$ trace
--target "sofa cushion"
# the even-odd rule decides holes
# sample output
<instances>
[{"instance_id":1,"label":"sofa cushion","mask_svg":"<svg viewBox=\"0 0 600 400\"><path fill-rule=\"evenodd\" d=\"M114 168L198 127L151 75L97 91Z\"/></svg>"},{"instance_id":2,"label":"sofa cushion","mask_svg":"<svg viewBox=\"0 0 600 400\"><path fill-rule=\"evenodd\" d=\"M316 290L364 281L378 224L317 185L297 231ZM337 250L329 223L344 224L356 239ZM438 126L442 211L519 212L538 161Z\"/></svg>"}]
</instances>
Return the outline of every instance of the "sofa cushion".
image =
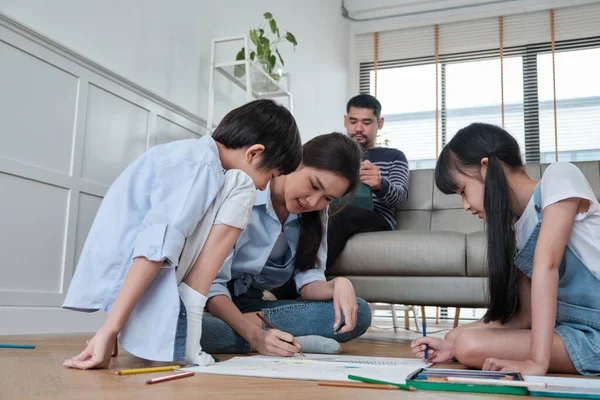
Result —
<instances>
[{"instance_id":1,"label":"sofa cushion","mask_svg":"<svg viewBox=\"0 0 600 400\"><path fill-rule=\"evenodd\" d=\"M361 233L353 236L348 242L344 250L334 265L326 273L336 275L370 275L411 276L466 276L465 260L466 248L466 239L465 234L457 232L413 231L387 231L381 232Z\"/></svg>"},{"instance_id":2,"label":"sofa cushion","mask_svg":"<svg viewBox=\"0 0 600 400\"><path fill-rule=\"evenodd\" d=\"M467 212L462 209L448 209L446 210L436 210L432 211L432 217L430 227L431 231L449 231L467 233L471 233L484 230L484 222L477 217L468 212Z\"/></svg>"},{"instance_id":3,"label":"sofa cushion","mask_svg":"<svg viewBox=\"0 0 600 400\"><path fill-rule=\"evenodd\" d=\"M436 277L427 277L407 276L403 277L391 276L346 276L352 283L358 296L370 302L378 302L394 304L407 304L437 306L466 307L473 307L478 308L487 306L487 278L446 277L442 276Z\"/></svg>"},{"instance_id":4,"label":"sofa cushion","mask_svg":"<svg viewBox=\"0 0 600 400\"><path fill-rule=\"evenodd\" d=\"M401 205L400 210L432 210L432 196L433 186L434 170L411 170L409 176L409 192L407 200Z\"/></svg>"},{"instance_id":5,"label":"sofa cushion","mask_svg":"<svg viewBox=\"0 0 600 400\"><path fill-rule=\"evenodd\" d=\"M467 268L467 275L470 277L487 277L487 259L486 255L487 243L486 233L483 231L472 233L467 235L467 254L466 258Z\"/></svg>"}]
</instances>

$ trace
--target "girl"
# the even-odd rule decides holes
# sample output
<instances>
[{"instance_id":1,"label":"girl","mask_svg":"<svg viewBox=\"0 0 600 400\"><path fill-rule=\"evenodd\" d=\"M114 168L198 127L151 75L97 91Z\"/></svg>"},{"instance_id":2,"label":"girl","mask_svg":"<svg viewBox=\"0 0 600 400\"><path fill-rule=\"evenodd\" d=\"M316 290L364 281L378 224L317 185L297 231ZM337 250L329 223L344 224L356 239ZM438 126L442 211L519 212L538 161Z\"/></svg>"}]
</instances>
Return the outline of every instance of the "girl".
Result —
<instances>
[{"instance_id":1,"label":"girl","mask_svg":"<svg viewBox=\"0 0 600 400\"><path fill-rule=\"evenodd\" d=\"M549 166L539 182L530 178L524 168L519 147L515 139L503 129L493 125L478 123L462 128L442 151L436 165L435 178L437 187L446 194L458 193L462 196L464 208L487 222L489 291L490 301L488 310L482 321L460 327L449 333L445 339L421 338L412 343L413 352L422 357L425 344L429 346L430 361L440 362L456 357L463 365L490 370L513 370L529 375L542 375L548 372L599 375L600 369L600 206L587 180L577 167L569 163L555 163Z\"/></svg>"},{"instance_id":2,"label":"girl","mask_svg":"<svg viewBox=\"0 0 600 400\"><path fill-rule=\"evenodd\" d=\"M294 118L285 108L269 100L259 100L240 107L227 114L212 135L195 140L184 140L153 147L126 168L107 191L89 233L63 307L88 312L102 309L109 312L106 322L89 342L83 353L63 362L68 367L81 369L109 367L111 353L116 354L116 337L128 352L142 358L159 361L185 360L202 365L210 364L214 360L200 348L201 320L208 290L217 272L247 223L255 197L255 188L265 188L270 178L296 170L301 158L301 142ZM198 244L200 253L194 263L181 262L180 256L185 240L194 232L201 240Z\"/></svg>"},{"instance_id":3,"label":"girl","mask_svg":"<svg viewBox=\"0 0 600 400\"><path fill-rule=\"evenodd\" d=\"M364 333L370 324L371 312L367 302L356 298L352 284L346 278L336 278L330 281L325 279L327 210L331 201L355 190L358 183L362 151L352 139L337 132L316 137L304 144L302 164L295 172L272 180L266 191L258 192L247 229L243 233L219 273L209 293L207 307L211 315L204 316L202 346L209 353L247 353L252 350L269 355L291 356L302 348L309 352L335 352L339 347L337 341L323 337L346 341L357 337ZM279 287L293 277L302 300L266 301L262 299L263 291ZM255 315L260 311L277 329L267 330L262 321Z\"/></svg>"}]
</instances>

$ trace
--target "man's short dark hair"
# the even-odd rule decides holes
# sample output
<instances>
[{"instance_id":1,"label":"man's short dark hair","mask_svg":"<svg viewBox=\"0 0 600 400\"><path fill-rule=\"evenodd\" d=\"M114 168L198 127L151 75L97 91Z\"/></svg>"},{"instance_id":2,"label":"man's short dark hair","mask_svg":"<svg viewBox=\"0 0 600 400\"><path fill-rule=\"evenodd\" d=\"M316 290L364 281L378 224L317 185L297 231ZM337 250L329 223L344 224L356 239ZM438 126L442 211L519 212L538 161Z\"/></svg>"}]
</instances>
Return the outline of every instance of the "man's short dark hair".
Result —
<instances>
[{"instance_id":1,"label":"man's short dark hair","mask_svg":"<svg viewBox=\"0 0 600 400\"><path fill-rule=\"evenodd\" d=\"M350 99L347 104L347 113L349 112L351 107L371 109L376 118L376 119L380 119L382 107L379 101L373 96L366 94L360 94Z\"/></svg>"},{"instance_id":2,"label":"man's short dark hair","mask_svg":"<svg viewBox=\"0 0 600 400\"><path fill-rule=\"evenodd\" d=\"M222 120L212 135L214 140L231 149L237 149L259 144L265 147L261 162L260 168L267 169L277 169L283 174L288 174L296 170L302 160L302 147L300 135L294 118L290 111L283 106L269 99L262 99L247 103L229 112Z\"/></svg>"}]
</instances>

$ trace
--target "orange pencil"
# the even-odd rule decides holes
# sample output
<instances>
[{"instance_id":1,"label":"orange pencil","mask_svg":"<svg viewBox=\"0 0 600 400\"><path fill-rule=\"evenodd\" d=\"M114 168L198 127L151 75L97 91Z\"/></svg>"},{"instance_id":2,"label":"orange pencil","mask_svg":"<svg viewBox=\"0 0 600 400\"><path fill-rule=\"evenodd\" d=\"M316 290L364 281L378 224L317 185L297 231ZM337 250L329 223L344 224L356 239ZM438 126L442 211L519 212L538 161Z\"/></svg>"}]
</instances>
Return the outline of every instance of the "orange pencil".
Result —
<instances>
[{"instance_id":1,"label":"orange pencil","mask_svg":"<svg viewBox=\"0 0 600 400\"><path fill-rule=\"evenodd\" d=\"M392 385L384 384L377 384L354 382L349 382L327 381L321 381L317 384L320 386L348 387L359 388L384 389L382 390L398 390L400 388Z\"/></svg>"},{"instance_id":2,"label":"orange pencil","mask_svg":"<svg viewBox=\"0 0 600 400\"><path fill-rule=\"evenodd\" d=\"M193 371L189 371L191 372L180 373L172 375L156 378L146 381L147 384L151 384L163 382L192 376L195 374Z\"/></svg>"},{"instance_id":3,"label":"orange pencil","mask_svg":"<svg viewBox=\"0 0 600 400\"><path fill-rule=\"evenodd\" d=\"M271 329L277 329L267 320L264 317L261 313L257 312L256 315ZM298 353L303 357L305 357L305 355L299 349Z\"/></svg>"}]
</instances>

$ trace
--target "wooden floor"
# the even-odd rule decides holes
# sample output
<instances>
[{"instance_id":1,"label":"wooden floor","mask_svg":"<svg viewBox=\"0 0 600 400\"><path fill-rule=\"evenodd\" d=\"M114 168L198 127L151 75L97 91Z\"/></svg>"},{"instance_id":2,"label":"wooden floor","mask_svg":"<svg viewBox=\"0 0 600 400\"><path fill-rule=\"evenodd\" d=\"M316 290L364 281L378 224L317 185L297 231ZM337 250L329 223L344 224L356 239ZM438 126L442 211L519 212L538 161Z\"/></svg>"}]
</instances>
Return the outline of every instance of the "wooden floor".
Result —
<instances>
[{"instance_id":1,"label":"wooden floor","mask_svg":"<svg viewBox=\"0 0 600 400\"><path fill-rule=\"evenodd\" d=\"M412 398L417 399L507 398L511 396L492 396L458 393L423 391L413 392L347 388L323 387L312 381L305 381L236 377L197 374L191 378L151 385L143 383L149 378L170 374L161 373L125 376L115 375L115 370L120 369L164 365L140 360L121 350L119 356L113 359L109 370L77 371L60 366L64 359L71 357L81 351L90 335L32 335L28 336L0 336L0 343L32 344L36 346L34 350L14 349L0 349L0 399L52 398L57 399L117 399L121 398L148 399L277 399L281 400L304 399L317 399L340 400L373 398L382 399ZM365 337L343 345L343 354L397 357L411 357L410 348L411 333L400 337L389 331L369 332ZM461 368L457 363L442 365ZM219 358L227 359L230 355Z\"/></svg>"}]
</instances>

